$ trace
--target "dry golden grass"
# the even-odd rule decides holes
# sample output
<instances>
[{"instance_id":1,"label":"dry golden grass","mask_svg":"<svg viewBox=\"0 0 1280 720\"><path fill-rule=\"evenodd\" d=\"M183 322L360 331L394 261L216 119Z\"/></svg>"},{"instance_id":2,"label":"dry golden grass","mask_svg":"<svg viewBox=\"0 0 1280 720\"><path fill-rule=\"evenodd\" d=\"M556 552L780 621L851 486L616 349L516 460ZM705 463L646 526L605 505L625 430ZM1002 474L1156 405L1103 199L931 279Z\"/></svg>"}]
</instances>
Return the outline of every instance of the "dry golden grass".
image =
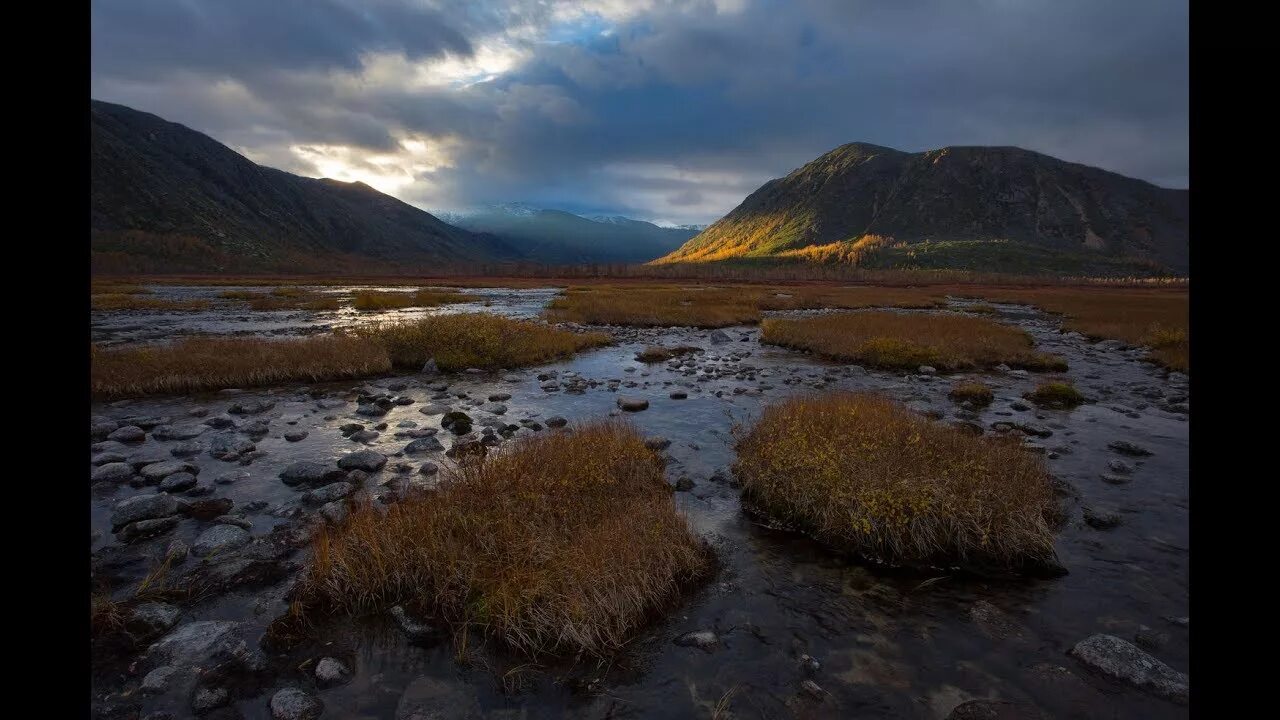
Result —
<instances>
[{"instance_id":1,"label":"dry golden grass","mask_svg":"<svg viewBox=\"0 0 1280 720\"><path fill-rule=\"evenodd\" d=\"M995 399L992 389L984 383L978 382L963 382L955 384L950 390L947 396L956 403L967 402L977 406L987 406Z\"/></svg>"},{"instance_id":2,"label":"dry golden grass","mask_svg":"<svg viewBox=\"0 0 1280 720\"><path fill-rule=\"evenodd\" d=\"M674 505L659 456L645 447L643 436L627 424L605 420L572 430L522 438L507 452L447 474L438 490L398 502L381 511L368 505L355 508L341 527L320 530L313 540L312 564L301 592L308 612L371 613L399 604L452 629L455 639L476 632L525 655L586 653L605 656L622 646L636 630L679 599L682 591L708 573L713 563L709 549L696 539Z\"/></svg>"},{"instance_id":3,"label":"dry golden grass","mask_svg":"<svg viewBox=\"0 0 1280 720\"><path fill-rule=\"evenodd\" d=\"M433 307L445 304L466 302L474 298L462 293L421 289L411 293L395 292L361 291L355 294L353 304L356 309L365 311L395 309L413 307Z\"/></svg>"},{"instance_id":4,"label":"dry golden grass","mask_svg":"<svg viewBox=\"0 0 1280 720\"><path fill-rule=\"evenodd\" d=\"M650 346L636 354L636 359L642 362L649 363L663 362L672 358L678 356L701 351L701 348L693 346L676 346L672 347L658 346Z\"/></svg>"},{"instance_id":5,"label":"dry golden grass","mask_svg":"<svg viewBox=\"0 0 1280 720\"><path fill-rule=\"evenodd\" d=\"M1023 396L1042 407L1059 408L1073 408L1085 402L1086 398L1068 381L1055 381L1040 384L1035 390Z\"/></svg>"},{"instance_id":6,"label":"dry golden grass","mask_svg":"<svg viewBox=\"0 0 1280 720\"><path fill-rule=\"evenodd\" d=\"M152 291L140 285L133 283L113 282L107 281L91 282L91 294L96 295L104 294L121 295L128 295L151 294Z\"/></svg>"},{"instance_id":7,"label":"dry golden grass","mask_svg":"<svg viewBox=\"0 0 1280 720\"><path fill-rule=\"evenodd\" d=\"M210 302L203 300L173 300L145 297L134 294L98 294L91 296L91 309L97 311L143 310L160 311L200 311L207 310L210 306Z\"/></svg>"},{"instance_id":8,"label":"dry golden grass","mask_svg":"<svg viewBox=\"0 0 1280 720\"><path fill-rule=\"evenodd\" d=\"M339 336L317 336L298 340L202 337L181 340L169 345L93 349L91 353L91 387L94 398L109 398L152 394L187 393L235 387L250 387L298 381L311 382L363 377L389 371L391 367L385 348L356 338Z\"/></svg>"},{"instance_id":9,"label":"dry golden grass","mask_svg":"<svg viewBox=\"0 0 1280 720\"><path fill-rule=\"evenodd\" d=\"M753 428L735 428L737 456L734 467L749 506L778 523L799 530L836 549L892 564L960 565L1008 570L1038 567L1054 559L1053 538L1047 521L1056 506L1042 459L1023 450L1015 438L978 437L930 421L885 397L856 393L837 393L811 398L795 398L767 407Z\"/></svg>"},{"instance_id":10,"label":"dry golden grass","mask_svg":"<svg viewBox=\"0 0 1280 720\"><path fill-rule=\"evenodd\" d=\"M768 318L762 324L761 342L810 351L826 357L887 369L913 369L925 364L943 371L982 368L1004 363L1011 366L1037 370L1066 370L1066 362L1055 356L1034 352L1032 338L1022 330L985 319L956 315L908 314L871 311L833 314L793 319Z\"/></svg>"},{"instance_id":11,"label":"dry golden grass","mask_svg":"<svg viewBox=\"0 0 1280 720\"><path fill-rule=\"evenodd\" d=\"M219 293L218 297L223 299L236 300L252 300L264 297L264 293L258 291L236 290L227 290Z\"/></svg>"},{"instance_id":12,"label":"dry golden grass","mask_svg":"<svg viewBox=\"0 0 1280 720\"><path fill-rule=\"evenodd\" d=\"M569 287L563 295L551 300L546 316L555 321L649 327L689 326L709 328L759 323L763 311L826 308L856 309L874 307L930 308L942 304L943 296L926 289L861 286L839 287L813 286L778 287L774 286L733 286L663 285L653 286L628 284L615 286L602 285Z\"/></svg>"},{"instance_id":13,"label":"dry golden grass","mask_svg":"<svg viewBox=\"0 0 1280 720\"><path fill-rule=\"evenodd\" d=\"M512 319L486 313L462 313L427 317L407 322L385 323L352 329L353 335L385 348L394 367L417 370L433 357L441 370L450 371L470 368L491 369L509 368L549 361L569 356L583 349L609 344L611 337L603 333L574 333L537 322Z\"/></svg>"},{"instance_id":14,"label":"dry golden grass","mask_svg":"<svg viewBox=\"0 0 1280 720\"><path fill-rule=\"evenodd\" d=\"M1186 372L1189 366L1189 296L1186 288L1133 288L1047 287L1043 288L1017 288L965 289L963 293L997 302L1013 302L1034 305L1046 311L1064 315L1064 330L1076 331L1095 339L1113 339L1136 345L1152 347L1151 359L1168 368Z\"/></svg>"}]
</instances>

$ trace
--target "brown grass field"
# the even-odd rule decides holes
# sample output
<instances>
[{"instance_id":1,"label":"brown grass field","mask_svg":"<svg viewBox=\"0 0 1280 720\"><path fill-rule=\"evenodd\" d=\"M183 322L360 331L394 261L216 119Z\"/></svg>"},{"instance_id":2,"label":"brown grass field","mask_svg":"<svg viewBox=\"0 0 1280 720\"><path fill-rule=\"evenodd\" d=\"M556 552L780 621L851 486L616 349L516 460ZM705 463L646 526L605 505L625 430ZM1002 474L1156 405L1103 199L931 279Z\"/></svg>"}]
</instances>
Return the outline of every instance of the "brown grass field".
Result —
<instances>
[{"instance_id":1,"label":"brown grass field","mask_svg":"<svg viewBox=\"0 0 1280 720\"><path fill-rule=\"evenodd\" d=\"M834 393L819 397L795 398L767 407L753 427L735 429L737 456L733 470L743 484L744 501L775 522L800 531L835 549L894 564L960 565L1009 570L1049 563L1055 556L1049 522L1056 505L1043 460L1021 448L1014 438L972 436L946 425L934 423L885 397L858 393Z\"/></svg>"},{"instance_id":2,"label":"brown grass field","mask_svg":"<svg viewBox=\"0 0 1280 720\"><path fill-rule=\"evenodd\" d=\"M433 316L407 322L386 323L356 328L350 331L355 336L385 349L394 367L416 371L433 357L441 370L450 371L471 368L490 369L513 368L567 357L581 350L608 344L612 339L605 333L575 333L532 321L515 320L486 313L463 313Z\"/></svg>"},{"instance_id":3,"label":"brown grass field","mask_svg":"<svg viewBox=\"0 0 1280 720\"><path fill-rule=\"evenodd\" d=\"M985 319L959 315L908 314L869 311L834 314L792 319L768 318L762 324L761 342L791 348L811 351L825 357L886 369L913 369L925 365L948 371L985 368L1000 364L1036 370L1066 370L1065 361L1058 357L1033 351L1033 339L1022 330Z\"/></svg>"},{"instance_id":4,"label":"brown grass field","mask_svg":"<svg viewBox=\"0 0 1280 720\"><path fill-rule=\"evenodd\" d=\"M366 377L386 373L395 368L418 370L433 356L441 370L512 368L566 357L582 349L608 344L611 339L603 333L573 333L535 322L513 320L483 313L428 317L410 322L378 325L337 334L285 340L225 337L197 337L169 344L115 348L91 348L91 395L99 399L155 394L188 393L235 387L251 387L293 382L314 382Z\"/></svg>"},{"instance_id":5,"label":"brown grass field","mask_svg":"<svg viewBox=\"0 0 1280 720\"><path fill-rule=\"evenodd\" d=\"M357 507L341 527L320 530L313 540L312 562L301 594L308 612L364 614L380 612L399 603L453 631L455 640L474 633L528 656L584 654L602 656L615 652L641 627L679 600L683 591L708 574L714 561L708 548L693 535L672 500L661 457L646 448L642 434L617 421L601 421L566 431L519 439L511 450L447 474L438 490L400 501L381 511L367 505Z\"/></svg>"},{"instance_id":6,"label":"brown grass field","mask_svg":"<svg viewBox=\"0 0 1280 720\"><path fill-rule=\"evenodd\" d=\"M312 382L363 377L387 372L392 368L385 349L356 338L337 336L317 336L298 340L272 340L256 338L204 337L186 339L167 345L96 349L91 352L91 391L96 399L155 394L185 393L293 382Z\"/></svg>"},{"instance_id":7,"label":"brown grass field","mask_svg":"<svg viewBox=\"0 0 1280 720\"><path fill-rule=\"evenodd\" d=\"M392 292L362 291L354 295L353 306L358 310L366 311L394 309L414 307L433 307L445 304L464 302L474 299L464 293L420 289L414 292Z\"/></svg>"},{"instance_id":8,"label":"brown grass field","mask_svg":"<svg viewBox=\"0 0 1280 720\"><path fill-rule=\"evenodd\" d=\"M105 293L91 295L91 309L97 311L143 310L160 311L201 311L209 309L211 305L207 300L170 300L148 297L142 293Z\"/></svg>"}]
</instances>

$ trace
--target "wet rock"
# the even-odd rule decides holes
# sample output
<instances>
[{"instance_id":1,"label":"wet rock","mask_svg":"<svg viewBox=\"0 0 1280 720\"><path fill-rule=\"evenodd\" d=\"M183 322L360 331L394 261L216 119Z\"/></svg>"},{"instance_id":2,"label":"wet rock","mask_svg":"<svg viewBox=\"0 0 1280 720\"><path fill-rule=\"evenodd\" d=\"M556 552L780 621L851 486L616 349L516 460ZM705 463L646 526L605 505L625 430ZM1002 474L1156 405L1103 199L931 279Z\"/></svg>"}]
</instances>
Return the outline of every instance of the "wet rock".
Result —
<instances>
[{"instance_id":1,"label":"wet rock","mask_svg":"<svg viewBox=\"0 0 1280 720\"><path fill-rule=\"evenodd\" d=\"M308 435L308 431L292 431L284 433L284 437L287 442L298 442L306 438Z\"/></svg>"},{"instance_id":2,"label":"wet rock","mask_svg":"<svg viewBox=\"0 0 1280 720\"><path fill-rule=\"evenodd\" d=\"M470 433L472 429L473 421L471 417L460 411L452 411L445 414L441 421L441 425L444 429L448 430L456 435L464 435Z\"/></svg>"},{"instance_id":3,"label":"wet rock","mask_svg":"<svg viewBox=\"0 0 1280 720\"><path fill-rule=\"evenodd\" d=\"M151 434L154 439L170 441L177 440L190 440L202 434L206 429L206 427L161 425L153 429Z\"/></svg>"},{"instance_id":4,"label":"wet rock","mask_svg":"<svg viewBox=\"0 0 1280 720\"><path fill-rule=\"evenodd\" d=\"M1097 634L1077 643L1068 653L1093 669L1105 675L1178 703L1186 703L1189 695L1189 680L1185 674L1176 671L1131 643L1112 635Z\"/></svg>"},{"instance_id":5,"label":"wet rock","mask_svg":"<svg viewBox=\"0 0 1280 720\"><path fill-rule=\"evenodd\" d=\"M480 410L496 415L501 415L507 413L507 405L497 402L491 402L480 406Z\"/></svg>"},{"instance_id":6,"label":"wet rock","mask_svg":"<svg viewBox=\"0 0 1280 720\"><path fill-rule=\"evenodd\" d=\"M619 396L616 401L617 406L624 411L633 412L643 411L649 407L649 401L644 399L625 396Z\"/></svg>"},{"instance_id":7,"label":"wet rock","mask_svg":"<svg viewBox=\"0 0 1280 720\"><path fill-rule=\"evenodd\" d=\"M160 483L159 489L164 492L180 492L194 487L197 483L197 478L193 475L187 472L178 472L164 478Z\"/></svg>"},{"instance_id":8,"label":"wet rock","mask_svg":"<svg viewBox=\"0 0 1280 720\"><path fill-rule=\"evenodd\" d=\"M1000 639L1022 638L1023 634L1021 627L1005 612L986 600L979 600L970 607L970 617L989 638Z\"/></svg>"},{"instance_id":9,"label":"wet rock","mask_svg":"<svg viewBox=\"0 0 1280 720\"><path fill-rule=\"evenodd\" d=\"M238 460L241 455L254 451L256 447L255 442L231 433L224 433L213 436L210 440L208 455L221 460L232 461Z\"/></svg>"},{"instance_id":10,"label":"wet rock","mask_svg":"<svg viewBox=\"0 0 1280 720\"><path fill-rule=\"evenodd\" d=\"M111 463L125 463L129 458L122 453L114 452L103 452L93 456L90 463L95 466L99 466Z\"/></svg>"},{"instance_id":11,"label":"wet rock","mask_svg":"<svg viewBox=\"0 0 1280 720\"><path fill-rule=\"evenodd\" d=\"M131 543L150 538L166 533L174 529L179 524L179 518L175 517L160 518L136 521L128 524L118 529L117 533L121 540L127 543Z\"/></svg>"},{"instance_id":12,"label":"wet rock","mask_svg":"<svg viewBox=\"0 0 1280 720\"><path fill-rule=\"evenodd\" d=\"M1083 517L1086 523L1093 528L1102 530L1111 529L1120 525L1122 520L1119 514L1113 511L1103 510L1089 506L1085 506L1082 510Z\"/></svg>"},{"instance_id":13,"label":"wet rock","mask_svg":"<svg viewBox=\"0 0 1280 720\"><path fill-rule=\"evenodd\" d=\"M1171 624L1184 628L1189 627L1189 617L1165 616L1161 619L1163 619Z\"/></svg>"},{"instance_id":14,"label":"wet rock","mask_svg":"<svg viewBox=\"0 0 1280 720\"><path fill-rule=\"evenodd\" d=\"M692 490L694 486L694 482L686 476L687 477L682 477L677 480L674 486L675 490L682 492Z\"/></svg>"},{"instance_id":15,"label":"wet rock","mask_svg":"<svg viewBox=\"0 0 1280 720\"><path fill-rule=\"evenodd\" d=\"M314 720L323 714L324 704L320 699L298 688L289 687L279 690L270 698L269 705L272 716L275 720Z\"/></svg>"},{"instance_id":16,"label":"wet rock","mask_svg":"<svg viewBox=\"0 0 1280 720\"><path fill-rule=\"evenodd\" d=\"M186 473L193 476L199 473L199 468L190 462L179 460L170 460L162 462L148 464L140 469L139 474L150 483L157 483L171 475L179 473Z\"/></svg>"},{"instance_id":17,"label":"wet rock","mask_svg":"<svg viewBox=\"0 0 1280 720\"><path fill-rule=\"evenodd\" d=\"M719 642L719 638L713 631L707 630L688 632L674 639L674 643L679 646L694 647L705 649L712 647Z\"/></svg>"},{"instance_id":18,"label":"wet rock","mask_svg":"<svg viewBox=\"0 0 1280 720\"><path fill-rule=\"evenodd\" d=\"M316 663L314 673L318 687L324 688L342 684L350 680L351 672L347 665L337 659L330 657L323 657Z\"/></svg>"},{"instance_id":19,"label":"wet rock","mask_svg":"<svg viewBox=\"0 0 1280 720\"><path fill-rule=\"evenodd\" d=\"M305 493L303 497L303 501L318 504L323 504L344 498L355 492L356 488L353 484L346 482L336 482Z\"/></svg>"},{"instance_id":20,"label":"wet rock","mask_svg":"<svg viewBox=\"0 0 1280 720\"><path fill-rule=\"evenodd\" d=\"M456 459L477 458L481 458L487 456L487 448L483 441L470 439L456 441L446 452L446 456Z\"/></svg>"},{"instance_id":21,"label":"wet rock","mask_svg":"<svg viewBox=\"0 0 1280 720\"><path fill-rule=\"evenodd\" d=\"M226 473L214 479L214 483L221 485L227 485L248 479L251 475L246 471L234 471L236 472Z\"/></svg>"},{"instance_id":22,"label":"wet rock","mask_svg":"<svg viewBox=\"0 0 1280 720\"><path fill-rule=\"evenodd\" d=\"M545 421L546 426L552 428L560 428L566 426L568 422L566 418L559 416L553 416Z\"/></svg>"},{"instance_id":23,"label":"wet rock","mask_svg":"<svg viewBox=\"0 0 1280 720\"><path fill-rule=\"evenodd\" d=\"M174 446L170 450L170 454L178 458L189 457L194 457L204 450L204 446L196 442L185 442Z\"/></svg>"},{"instance_id":24,"label":"wet rock","mask_svg":"<svg viewBox=\"0 0 1280 720\"><path fill-rule=\"evenodd\" d=\"M247 531L252 528L252 524L249 520L237 515L220 515L212 519L212 523L231 525L238 527Z\"/></svg>"},{"instance_id":25,"label":"wet rock","mask_svg":"<svg viewBox=\"0 0 1280 720\"><path fill-rule=\"evenodd\" d=\"M98 466L91 472L91 483L96 484L102 483L115 484L127 482L133 477L134 473L132 466L122 462L113 462Z\"/></svg>"},{"instance_id":26,"label":"wet rock","mask_svg":"<svg viewBox=\"0 0 1280 720\"><path fill-rule=\"evenodd\" d=\"M1103 473L1099 476L1103 481L1109 484L1116 485L1126 484L1130 482L1131 478L1124 475L1120 475L1108 473Z\"/></svg>"},{"instance_id":27,"label":"wet rock","mask_svg":"<svg viewBox=\"0 0 1280 720\"><path fill-rule=\"evenodd\" d=\"M800 688L806 695L819 700L825 699L826 693L817 683L810 679L806 679L800 682Z\"/></svg>"},{"instance_id":28,"label":"wet rock","mask_svg":"<svg viewBox=\"0 0 1280 720\"><path fill-rule=\"evenodd\" d=\"M367 430L361 430L351 433L348 437L351 441L362 443L368 443L378 438L380 434L378 431Z\"/></svg>"},{"instance_id":29,"label":"wet rock","mask_svg":"<svg viewBox=\"0 0 1280 720\"><path fill-rule=\"evenodd\" d=\"M821 665L818 660L807 654L802 654L799 660L801 668L806 672L811 674L815 674L821 670Z\"/></svg>"},{"instance_id":30,"label":"wet rock","mask_svg":"<svg viewBox=\"0 0 1280 720\"><path fill-rule=\"evenodd\" d=\"M445 449L439 440L433 436L429 436L412 441L403 449L404 453L410 455L425 453L440 452Z\"/></svg>"},{"instance_id":31,"label":"wet rock","mask_svg":"<svg viewBox=\"0 0 1280 720\"><path fill-rule=\"evenodd\" d=\"M91 422L91 430L90 434L93 439L100 440L106 439L108 435L119 427L119 423L111 420L100 420Z\"/></svg>"},{"instance_id":32,"label":"wet rock","mask_svg":"<svg viewBox=\"0 0 1280 720\"><path fill-rule=\"evenodd\" d=\"M645 438L645 445L648 449L658 451L665 449L670 446L671 442L669 439L659 436L652 436Z\"/></svg>"},{"instance_id":33,"label":"wet rock","mask_svg":"<svg viewBox=\"0 0 1280 720\"><path fill-rule=\"evenodd\" d=\"M493 393L488 396L488 400L492 402L500 402L508 400L512 397L510 393L502 392L497 393Z\"/></svg>"},{"instance_id":34,"label":"wet rock","mask_svg":"<svg viewBox=\"0 0 1280 720\"><path fill-rule=\"evenodd\" d=\"M233 505L233 501L228 498L213 498L190 501L181 511L188 516L201 521L208 521L227 513Z\"/></svg>"},{"instance_id":35,"label":"wet rock","mask_svg":"<svg viewBox=\"0 0 1280 720\"><path fill-rule=\"evenodd\" d=\"M731 342L732 338L725 332L721 330L714 330L709 337L710 342L714 344L721 344Z\"/></svg>"},{"instance_id":36,"label":"wet rock","mask_svg":"<svg viewBox=\"0 0 1280 720\"><path fill-rule=\"evenodd\" d=\"M145 440L145 432L139 427L132 425L117 428L106 436L110 440L125 443L137 443Z\"/></svg>"},{"instance_id":37,"label":"wet rock","mask_svg":"<svg viewBox=\"0 0 1280 720\"><path fill-rule=\"evenodd\" d=\"M240 659L241 652L238 646L236 634L241 628L240 623L225 621L196 621L179 626L149 648L146 654L147 665L151 667L169 666L177 668L210 667L230 659Z\"/></svg>"},{"instance_id":38,"label":"wet rock","mask_svg":"<svg viewBox=\"0 0 1280 720\"><path fill-rule=\"evenodd\" d=\"M396 708L395 720L481 720L485 717L475 696L464 686L433 677L424 676L416 679L406 688Z\"/></svg>"},{"instance_id":39,"label":"wet rock","mask_svg":"<svg viewBox=\"0 0 1280 720\"><path fill-rule=\"evenodd\" d=\"M169 687L171 683L180 672L179 668L166 665L155 668L145 675L140 684L139 690L145 694L159 694L165 692Z\"/></svg>"},{"instance_id":40,"label":"wet rock","mask_svg":"<svg viewBox=\"0 0 1280 720\"><path fill-rule=\"evenodd\" d=\"M1134 469L1132 465L1120 459L1113 458L1108 461L1108 467L1111 472L1121 474L1127 474L1132 473Z\"/></svg>"},{"instance_id":41,"label":"wet rock","mask_svg":"<svg viewBox=\"0 0 1280 720\"><path fill-rule=\"evenodd\" d=\"M243 547L251 541L252 537L246 530L235 526L219 524L207 529L199 535L193 544L192 550L195 555L202 557L217 553L223 553Z\"/></svg>"},{"instance_id":42,"label":"wet rock","mask_svg":"<svg viewBox=\"0 0 1280 720\"><path fill-rule=\"evenodd\" d=\"M231 414L250 415L263 413L271 409L275 406L275 401L260 400L233 404L227 411Z\"/></svg>"},{"instance_id":43,"label":"wet rock","mask_svg":"<svg viewBox=\"0 0 1280 720\"><path fill-rule=\"evenodd\" d=\"M935 367L926 365L920 365L917 370L918 373L924 375L933 375L937 373L937 369Z\"/></svg>"},{"instance_id":44,"label":"wet rock","mask_svg":"<svg viewBox=\"0 0 1280 720\"><path fill-rule=\"evenodd\" d=\"M338 461L338 467L344 470L360 470L372 473L382 468L387 462L386 456L373 450L362 450L345 456Z\"/></svg>"},{"instance_id":45,"label":"wet rock","mask_svg":"<svg viewBox=\"0 0 1280 720\"><path fill-rule=\"evenodd\" d=\"M688 397L687 392L683 391L674 391L669 394L670 399L685 399Z\"/></svg>"},{"instance_id":46,"label":"wet rock","mask_svg":"<svg viewBox=\"0 0 1280 720\"><path fill-rule=\"evenodd\" d=\"M224 415L210 417L202 423L214 429L223 429L235 427L235 421L231 418Z\"/></svg>"},{"instance_id":47,"label":"wet rock","mask_svg":"<svg viewBox=\"0 0 1280 720\"><path fill-rule=\"evenodd\" d=\"M345 437L349 436L354 433L365 429L365 425L358 423L347 423L339 427L340 433Z\"/></svg>"},{"instance_id":48,"label":"wet rock","mask_svg":"<svg viewBox=\"0 0 1280 720\"><path fill-rule=\"evenodd\" d=\"M1108 448L1118 453L1131 456L1148 456L1152 454L1149 450L1132 442L1124 440L1117 440L1108 444Z\"/></svg>"},{"instance_id":49,"label":"wet rock","mask_svg":"<svg viewBox=\"0 0 1280 720\"><path fill-rule=\"evenodd\" d=\"M429 403L418 410L425 415L442 415L450 412L450 406L436 403Z\"/></svg>"},{"instance_id":50,"label":"wet rock","mask_svg":"<svg viewBox=\"0 0 1280 720\"><path fill-rule=\"evenodd\" d=\"M438 638L439 634L433 627L412 617L403 606L398 605L391 608L389 613L395 623L410 641L419 642Z\"/></svg>"},{"instance_id":51,"label":"wet rock","mask_svg":"<svg viewBox=\"0 0 1280 720\"><path fill-rule=\"evenodd\" d=\"M954 708L951 713L947 716L947 720L1048 720L1049 717L1036 708L1026 704L994 699L977 699L964 702Z\"/></svg>"},{"instance_id":52,"label":"wet rock","mask_svg":"<svg viewBox=\"0 0 1280 720\"><path fill-rule=\"evenodd\" d=\"M440 373L438 366L434 358L430 358L423 366L420 371L421 374L430 376L437 375Z\"/></svg>"},{"instance_id":53,"label":"wet rock","mask_svg":"<svg viewBox=\"0 0 1280 720\"><path fill-rule=\"evenodd\" d=\"M173 539L167 547L165 553L165 558L173 565L180 564L186 560L190 550L188 545L180 539Z\"/></svg>"},{"instance_id":54,"label":"wet rock","mask_svg":"<svg viewBox=\"0 0 1280 720\"><path fill-rule=\"evenodd\" d=\"M281 480L287 485L293 486L305 484L310 485L316 485L323 484L334 473L341 475L340 472L321 464L308 461L298 461L287 466L280 474Z\"/></svg>"},{"instance_id":55,"label":"wet rock","mask_svg":"<svg viewBox=\"0 0 1280 720\"><path fill-rule=\"evenodd\" d=\"M348 508L344 501L332 501L321 506L320 510L320 514L325 520L331 524L337 525L343 522L346 518L348 514Z\"/></svg>"},{"instance_id":56,"label":"wet rock","mask_svg":"<svg viewBox=\"0 0 1280 720\"><path fill-rule=\"evenodd\" d=\"M111 521L113 528L119 528L125 525L141 520L160 518L176 515L179 511L179 502L171 496L166 494L144 494L123 500L114 506Z\"/></svg>"},{"instance_id":57,"label":"wet rock","mask_svg":"<svg viewBox=\"0 0 1280 720\"><path fill-rule=\"evenodd\" d=\"M223 688L198 688L192 699L192 709L198 714L202 714L227 704L230 700L230 695L227 689Z\"/></svg>"}]
</instances>

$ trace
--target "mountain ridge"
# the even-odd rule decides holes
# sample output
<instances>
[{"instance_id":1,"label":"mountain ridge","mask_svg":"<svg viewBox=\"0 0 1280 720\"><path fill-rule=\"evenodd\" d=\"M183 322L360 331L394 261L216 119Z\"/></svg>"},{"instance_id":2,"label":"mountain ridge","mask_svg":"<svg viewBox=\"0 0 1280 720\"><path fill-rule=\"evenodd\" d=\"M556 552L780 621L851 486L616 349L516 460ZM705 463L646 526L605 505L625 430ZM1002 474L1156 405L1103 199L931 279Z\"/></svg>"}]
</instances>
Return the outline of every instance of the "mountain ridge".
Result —
<instances>
[{"instance_id":1,"label":"mountain ridge","mask_svg":"<svg viewBox=\"0 0 1280 720\"><path fill-rule=\"evenodd\" d=\"M978 270L1027 270L1023 267L966 267L999 258L1001 263L1016 262L1019 253L1039 263L1092 267L1186 271L1189 253L1188 190L1165 189L1148 182L1012 146L952 146L914 153L857 141L841 145L780 178L767 181L736 208L677 250L654 263L781 259L835 260L877 266L958 266Z\"/></svg>"}]
</instances>

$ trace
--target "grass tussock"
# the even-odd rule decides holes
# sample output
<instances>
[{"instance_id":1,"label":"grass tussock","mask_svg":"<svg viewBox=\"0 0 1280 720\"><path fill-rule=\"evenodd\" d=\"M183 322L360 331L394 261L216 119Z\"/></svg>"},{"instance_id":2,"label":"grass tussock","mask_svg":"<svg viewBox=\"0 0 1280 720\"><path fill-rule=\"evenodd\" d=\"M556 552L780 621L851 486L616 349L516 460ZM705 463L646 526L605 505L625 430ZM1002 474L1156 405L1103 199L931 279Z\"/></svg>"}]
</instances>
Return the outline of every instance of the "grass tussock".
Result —
<instances>
[{"instance_id":1,"label":"grass tussock","mask_svg":"<svg viewBox=\"0 0 1280 720\"><path fill-rule=\"evenodd\" d=\"M641 362L650 363L662 362L676 357L691 353L702 352L701 348L694 346L676 346L672 347L660 346L648 346L636 355L636 359Z\"/></svg>"},{"instance_id":2,"label":"grass tussock","mask_svg":"<svg viewBox=\"0 0 1280 720\"><path fill-rule=\"evenodd\" d=\"M994 394L991 388L982 382L964 382L955 384L948 393L948 397L956 403L968 402L976 406L987 406L994 400Z\"/></svg>"},{"instance_id":3,"label":"grass tussock","mask_svg":"<svg viewBox=\"0 0 1280 720\"><path fill-rule=\"evenodd\" d=\"M943 304L942 296L926 289L864 286L848 287L801 286L787 287L761 286L639 285L595 286L569 287L564 294L552 300L545 315L552 320L583 323L649 327L689 326L707 328L759 323L764 311L828 308L856 309L875 307L929 308Z\"/></svg>"},{"instance_id":4,"label":"grass tussock","mask_svg":"<svg viewBox=\"0 0 1280 720\"><path fill-rule=\"evenodd\" d=\"M792 319L768 318L762 324L761 342L814 352L826 357L887 369L913 369L926 364L945 371L980 368L1002 364L1034 370L1066 370L1066 363L1061 358L1033 351L1033 339L1022 330L985 319L956 315L907 314L883 312L856 312Z\"/></svg>"},{"instance_id":5,"label":"grass tussock","mask_svg":"<svg viewBox=\"0 0 1280 720\"><path fill-rule=\"evenodd\" d=\"M257 338L203 337L184 339L171 344L103 349L93 348L91 355L91 387L94 398L109 398L155 394L188 393L235 387L249 387L299 381L312 382L363 377L388 371L392 368L385 349L357 338L334 335L292 340L273 340Z\"/></svg>"},{"instance_id":6,"label":"grass tussock","mask_svg":"<svg viewBox=\"0 0 1280 720\"><path fill-rule=\"evenodd\" d=\"M91 296L91 309L95 311L112 311L135 310L160 311L173 311L178 312L207 310L210 306L210 302L203 300L175 300L146 297L135 294L96 294Z\"/></svg>"},{"instance_id":7,"label":"grass tussock","mask_svg":"<svg viewBox=\"0 0 1280 720\"><path fill-rule=\"evenodd\" d=\"M312 612L373 613L399 604L452 629L455 639L475 632L526 655L585 653L602 656L619 648L639 628L679 598L683 590L707 574L713 562L708 548L696 539L674 505L660 457L645 447L643 436L628 424L604 421L561 432L521 439L509 451L446 475L437 491L398 502L381 511L369 506L357 507L341 527L320 530L313 540L312 564L301 592Z\"/></svg>"},{"instance_id":8,"label":"grass tussock","mask_svg":"<svg viewBox=\"0 0 1280 720\"><path fill-rule=\"evenodd\" d=\"M353 305L357 310L371 311L417 307L433 307L446 304L466 302L474 298L463 293L433 290L420 289L413 292L392 292L362 291L354 295Z\"/></svg>"},{"instance_id":9,"label":"grass tussock","mask_svg":"<svg viewBox=\"0 0 1280 720\"><path fill-rule=\"evenodd\" d=\"M1039 384L1035 390L1023 396L1042 407L1065 409L1073 408L1087 401L1084 395L1079 392L1070 382L1056 381Z\"/></svg>"},{"instance_id":10,"label":"grass tussock","mask_svg":"<svg viewBox=\"0 0 1280 720\"><path fill-rule=\"evenodd\" d=\"M461 313L433 316L406 322L384 323L351 330L354 336L385 349L392 364L398 368L417 370L433 358L440 370L450 371L472 368L489 369L509 368L539 363L566 357L581 350L608 344L612 339L605 333L575 333L532 321L517 320L486 313Z\"/></svg>"},{"instance_id":11,"label":"grass tussock","mask_svg":"<svg viewBox=\"0 0 1280 720\"><path fill-rule=\"evenodd\" d=\"M766 408L757 423L746 431L738 427L734 471L743 483L744 501L779 524L797 529L838 550L893 564L960 565L1011 570L1053 562L1053 539L1048 522L1055 505L1044 463L1010 438L972 436L945 425L933 423L889 399L871 394L838 393L810 398L795 398Z\"/></svg>"}]
</instances>

